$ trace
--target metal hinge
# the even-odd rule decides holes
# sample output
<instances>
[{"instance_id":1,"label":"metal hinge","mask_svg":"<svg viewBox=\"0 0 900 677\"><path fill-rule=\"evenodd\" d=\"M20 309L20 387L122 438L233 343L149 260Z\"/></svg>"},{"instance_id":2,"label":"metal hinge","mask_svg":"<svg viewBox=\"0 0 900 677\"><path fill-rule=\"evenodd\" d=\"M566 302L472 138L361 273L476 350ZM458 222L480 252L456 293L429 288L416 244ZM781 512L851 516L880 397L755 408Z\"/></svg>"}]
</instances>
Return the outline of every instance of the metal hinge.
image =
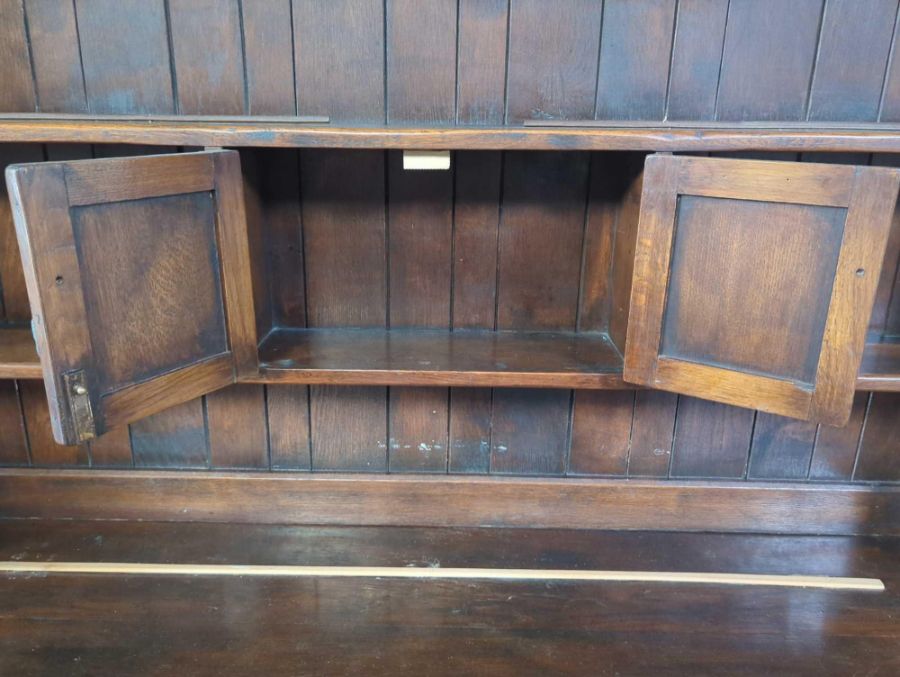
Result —
<instances>
[{"instance_id":1,"label":"metal hinge","mask_svg":"<svg viewBox=\"0 0 900 677\"><path fill-rule=\"evenodd\" d=\"M85 370L76 370L61 374L63 381L70 415L78 442L84 442L96 437L90 398L86 383Z\"/></svg>"}]
</instances>

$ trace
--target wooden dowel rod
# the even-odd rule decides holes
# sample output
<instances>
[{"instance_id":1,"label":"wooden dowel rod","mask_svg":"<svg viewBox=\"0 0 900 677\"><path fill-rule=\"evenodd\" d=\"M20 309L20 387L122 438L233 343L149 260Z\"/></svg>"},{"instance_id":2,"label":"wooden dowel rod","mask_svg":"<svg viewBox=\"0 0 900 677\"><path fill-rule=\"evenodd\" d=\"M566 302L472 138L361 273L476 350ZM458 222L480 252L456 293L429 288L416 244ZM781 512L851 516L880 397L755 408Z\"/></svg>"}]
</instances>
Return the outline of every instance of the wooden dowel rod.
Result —
<instances>
[{"instance_id":1,"label":"wooden dowel rod","mask_svg":"<svg viewBox=\"0 0 900 677\"><path fill-rule=\"evenodd\" d=\"M23 561L0 562L0 571L12 573L102 574L186 576L320 577L361 577L427 579L476 579L513 581L552 580L734 585L815 588L822 589L884 591L884 585L879 579L821 576L687 572L587 570L464 568L362 566L220 565L153 563L30 562Z\"/></svg>"}]
</instances>

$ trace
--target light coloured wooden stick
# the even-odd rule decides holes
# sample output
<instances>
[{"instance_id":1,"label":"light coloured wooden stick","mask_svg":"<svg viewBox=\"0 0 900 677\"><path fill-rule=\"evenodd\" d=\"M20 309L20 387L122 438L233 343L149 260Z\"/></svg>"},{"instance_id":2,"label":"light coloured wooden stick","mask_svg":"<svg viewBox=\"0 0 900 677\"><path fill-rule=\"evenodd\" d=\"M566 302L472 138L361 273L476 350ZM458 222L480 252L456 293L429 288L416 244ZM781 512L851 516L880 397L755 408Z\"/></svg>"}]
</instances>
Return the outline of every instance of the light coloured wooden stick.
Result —
<instances>
[{"instance_id":1,"label":"light coloured wooden stick","mask_svg":"<svg viewBox=\"0 0 900 677\"><path fill-rule=\"evenodd\" d=\"M685 572L582 570L461 568L364 566L218 565L200 564L137 563L41 562L9 561L0 563L0 571L15 573L94 574L202 576L315 577L371 577L380 578L520 580L553 580L733 585L816 588L823 589L884 591L884 585L880 579L820 576Z\"/></svg>"}]
</instances>

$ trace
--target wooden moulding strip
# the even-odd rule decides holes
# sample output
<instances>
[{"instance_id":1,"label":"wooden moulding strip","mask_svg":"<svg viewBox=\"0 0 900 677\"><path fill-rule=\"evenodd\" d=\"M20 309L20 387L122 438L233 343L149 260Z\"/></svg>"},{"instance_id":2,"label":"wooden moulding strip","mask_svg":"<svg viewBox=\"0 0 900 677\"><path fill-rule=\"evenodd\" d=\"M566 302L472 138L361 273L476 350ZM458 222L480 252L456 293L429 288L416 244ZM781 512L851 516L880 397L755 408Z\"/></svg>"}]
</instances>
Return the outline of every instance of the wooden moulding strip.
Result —
<instances>
[{"instance_id":1,"label":"wooden moulding strip","mask_svg":"<svg viewBox=\"0 0 900 677\"><path fill-rule=\"evenodd\" d=\"M428 579L470 579L516 581L543 581L550 580L600 582L631 582L785 587L818 589L884 591L884 583L879 579L823 576L653 571L526 569L363 566L222 565L165 563L64 562L6 561L0 563L0 571L11 573L135 575L180 576L295 577L346 577Z\"/></svg>"},{"instance_id":2,"label":"wooden moulding strip","mask_svg":"<svg viewBox=\"0 0 900 677\"><path fill-rule=\"evenodd\" d=\"M852 535L861 534L900 535L900 486L869 486L865 485L603 479L295 473L9 469L0 470L0 518L143 520L309 525L565 528L704 531L759 533Z\"/></svg>"}]
</instances>

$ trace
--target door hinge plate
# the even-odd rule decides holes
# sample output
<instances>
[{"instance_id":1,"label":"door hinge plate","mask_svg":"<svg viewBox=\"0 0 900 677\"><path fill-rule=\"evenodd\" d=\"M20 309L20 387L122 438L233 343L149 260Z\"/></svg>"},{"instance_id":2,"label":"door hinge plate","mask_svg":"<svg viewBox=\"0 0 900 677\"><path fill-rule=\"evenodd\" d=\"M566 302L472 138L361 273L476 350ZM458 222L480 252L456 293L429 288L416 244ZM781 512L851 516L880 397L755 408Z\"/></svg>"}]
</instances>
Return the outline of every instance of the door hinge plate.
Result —
<instances>
[{"instance_id":1,"label":"door hinge plate","mask_svg":"<svg viewBox=\"0 0 900 677\"><path fill-rule=\"evenodd\" d=\"M78 442L84 442L96 437L95 428L89 392L87 387L84 369L62 373L70 415Z\"/></svg>"}]
</instances>

